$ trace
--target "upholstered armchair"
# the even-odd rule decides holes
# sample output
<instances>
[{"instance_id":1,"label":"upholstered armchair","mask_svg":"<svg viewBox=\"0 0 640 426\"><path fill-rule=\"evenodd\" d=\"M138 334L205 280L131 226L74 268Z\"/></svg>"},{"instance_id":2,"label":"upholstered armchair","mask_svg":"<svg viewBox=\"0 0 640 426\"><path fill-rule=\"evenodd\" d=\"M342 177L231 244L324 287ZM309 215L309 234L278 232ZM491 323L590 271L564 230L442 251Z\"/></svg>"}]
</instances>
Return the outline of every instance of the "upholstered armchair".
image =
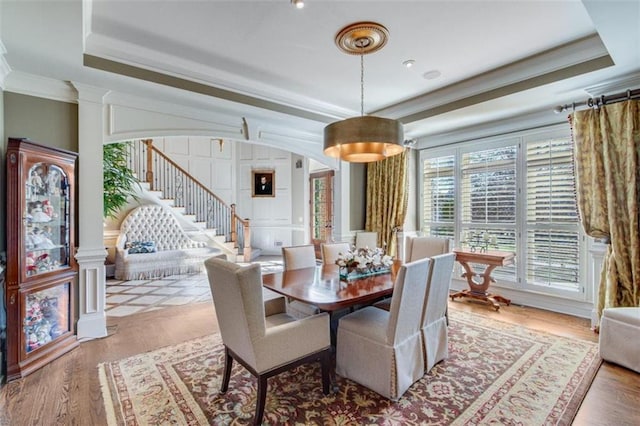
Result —
<instances>
[{"instance_id":1,"label":"upholstered armchair","mask_svg":"<svg viewBox=\"0 0 640 426\"><path fill-rule=\"evenodd\" d=\"M450 252L450 240L446 238L436 237L408 237L405 242L404 261L408 263L420 259L428 257L430 258L437 255Z\"/></svg>"},{"instance_id":2,"label":"upholstered armchair","mask_svg":"<svg viewBox=\"0 0 640 426\"><path fill-rule=\"evenodd\" d=\"M431 259L424 259L401 266L397 275L389 311L369 306L340 318L337 335L337 348L336 371L339 375L352 380L392 400L398 400L412 384L424 375L423 345L421 335L421 324L424 299Z\"/></svg>"},{"instance_id":3,"label":"upholstered armchair","mask_svg":"<svg viewBox=\"0 0 640 426\"><path fill-rule=\"evenodd\" d=\"M260 267L257 263L243 267L225 260L210 258L205 263L217 318L225 351L225 369L220 393L225 393L229 385L233 360L240 363L258 379L257 399L254 420L255 426L261 423L265 407L268 378L305 363L321 361L323 393L329 394L331 352L329 328L329 316L325 313L298 320L285 313L284 299L274 299L266 313L262 297L262 284ZM279 302L279 309L274 305Z\"/></svg>"},{"instance_id":4,"label":"upholstered armchair","mask_svg":"<svg viewBox=\"0 0 640 426\"><path fill-rule=\"evenodd\" d=\"M323 264L334 264L337 259L339 254L348 252L351 248L349 243L324 243L321 245L322 259Z\"/></svg>"},{"instance_id":5,"label":"upholstered armchair","mask_svg":"<svg viewBox=\"0 0 640 426\"><path fill-rule=\"evenodd\" d=\"M454 252L431 257L431 265L424 302L421 330L425 356L425 372L429 372L435 364L448 357L448 335L447 330L448 320L447 316L448 298L455 258Z\"/></svg>"},{"instance_id":6,"label":"upholstered armchair","mask_svg":"<svg viewBox=\"0 0 640 426\"><path fill-rule=\"evenodd\" d=\"M285 271L305 268L316 267L315 249L313 245L302 245L298 246L282 247L283 266ZM295 300L287 300L287 312L297 318L302 318L319 313L320 311L318 307L314 305Z\"/></svg>"},{"instance_id":7,"label":"upholstered armchair","mask_svg":"<svg viewBox=\"0 0 640 426\"><path fill-rule=\"evenodd\" d=\"M356 232L355 243L356 248L373 248L378 247L378 232Z\"/></svg>"}]
</instances>

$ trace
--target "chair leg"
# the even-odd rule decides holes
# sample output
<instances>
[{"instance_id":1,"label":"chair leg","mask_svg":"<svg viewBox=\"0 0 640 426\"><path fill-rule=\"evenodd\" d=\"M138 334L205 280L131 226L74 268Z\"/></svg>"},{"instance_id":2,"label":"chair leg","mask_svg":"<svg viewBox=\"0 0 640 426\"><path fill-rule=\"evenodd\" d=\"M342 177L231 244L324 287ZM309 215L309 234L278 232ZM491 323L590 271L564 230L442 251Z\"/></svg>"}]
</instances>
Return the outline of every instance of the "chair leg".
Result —
<instances>
[{"instance_id":1,"label":"chair leg","mask_svg":"<svg viewBox=\"0 0 640 426\"><path fill-rule=\"evenodd\" d=\"M258 384L256 405L256 409L253 424L256 426L261 425L266 402L267 384L267 377L263 375L258 375Z\"/></svg>"},{"instance_id":2,"label":"chair leg","mask_svg":"<svg viewBox=\"0 0 640 426\"><path fill-rule=\"evenodd\" d=\"M226 393L229 384L232 367L233 359L229 352L227 347L225 345L225 369L222 382L221 389L221 393Z\"/></svg>"},{"instance_id":3,"label":"chair leg","mask_svg":"<svg viewBox=\"0 0 640 426\"><path fill-rule=\"evenodd\" d=\"M322 384L323 388L323 394L328 395L330 391L331 379L330 380L331 362L331 351L326 351L322 353L320 361L321 361Z\"/></svg>"}]
</instances>

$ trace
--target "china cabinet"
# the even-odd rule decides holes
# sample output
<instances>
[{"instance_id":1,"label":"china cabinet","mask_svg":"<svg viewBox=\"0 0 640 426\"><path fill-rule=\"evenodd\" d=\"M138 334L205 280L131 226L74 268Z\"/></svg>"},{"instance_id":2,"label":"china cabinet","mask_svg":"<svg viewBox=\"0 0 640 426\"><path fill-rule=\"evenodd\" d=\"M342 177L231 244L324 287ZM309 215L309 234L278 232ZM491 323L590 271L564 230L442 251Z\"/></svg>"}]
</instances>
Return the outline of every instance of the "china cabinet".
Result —
<instances>
[{"instance_id":1,"label":"china cabinet","mask_svg":"<svg viewBox=\"0 0 640 426\"><path fill-rule=\"evenodd\" d=\"M74 216L75 166L77 154L56 148L46 147L25 139L9 139L6 157L7 167L7 262L5 289L5 297L7 320L7 338L6 342L7 380L12 380L22 377L76 347L74 298L77 276L77 268L74 256Z\"/></svg>"}]
</instances>

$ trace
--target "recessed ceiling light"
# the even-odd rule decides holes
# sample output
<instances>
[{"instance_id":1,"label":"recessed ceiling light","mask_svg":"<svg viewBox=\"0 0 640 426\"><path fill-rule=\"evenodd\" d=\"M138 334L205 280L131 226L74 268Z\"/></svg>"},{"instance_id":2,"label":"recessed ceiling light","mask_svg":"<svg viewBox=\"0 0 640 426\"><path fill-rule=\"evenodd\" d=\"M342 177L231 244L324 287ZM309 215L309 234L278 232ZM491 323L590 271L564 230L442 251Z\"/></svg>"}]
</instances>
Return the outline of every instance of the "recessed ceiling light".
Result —
<instances>
[{"instance_id":1,"label":"recessed ceiling light","mask_svg":"<svg viewBox=\"0 0 640 426\"><path fill-rule=\"evenodd\" d=\"M437 78L441 76L441 72L437 70L432 70L428 71L423 74L423 78L428 80L432 80Z\"/></svg>"},{"instance_id":2,"label":"recessed ceiling light","mask_svg":"<svg viewBox=\"0 0 640 426\"><path fill-rule=\"evenodd\" d=\"M406 60L402 63L406 68L410 68L415 64L415 60L411 59L407 60Z\"/></svg>"},{"instance_id":3,"label":"recessed ceiling light","mask_svg":"<svg viewBox=\"0 0 640 426\"><path fill-rule=\"evenodd\" d=\"M291 0L291 2L297 9L301 9L304 8L304 1L302 0Z\"/></svg>"}]
</instances>

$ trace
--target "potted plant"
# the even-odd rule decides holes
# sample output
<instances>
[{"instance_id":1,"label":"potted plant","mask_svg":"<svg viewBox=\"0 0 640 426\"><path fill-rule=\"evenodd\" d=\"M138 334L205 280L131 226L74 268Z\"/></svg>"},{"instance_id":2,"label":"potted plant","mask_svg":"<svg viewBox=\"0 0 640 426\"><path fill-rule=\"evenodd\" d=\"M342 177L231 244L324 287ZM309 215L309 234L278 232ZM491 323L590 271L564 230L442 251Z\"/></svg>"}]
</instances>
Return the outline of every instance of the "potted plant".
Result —
<instances>
[{"instance_id":1,"label":"potted plant","mask_svg":"<svg viewBox=\"0 0 640 426\"><path fill-rule=\"evenodd\" d=\"M137 200L136 189L139 183L134 174L128 165L128 152L132 141L115 143L104 145L103 150L103 217L108 217L115 218L120 209L126 206L129 196Z\"/></svg>"}]
</instances>

